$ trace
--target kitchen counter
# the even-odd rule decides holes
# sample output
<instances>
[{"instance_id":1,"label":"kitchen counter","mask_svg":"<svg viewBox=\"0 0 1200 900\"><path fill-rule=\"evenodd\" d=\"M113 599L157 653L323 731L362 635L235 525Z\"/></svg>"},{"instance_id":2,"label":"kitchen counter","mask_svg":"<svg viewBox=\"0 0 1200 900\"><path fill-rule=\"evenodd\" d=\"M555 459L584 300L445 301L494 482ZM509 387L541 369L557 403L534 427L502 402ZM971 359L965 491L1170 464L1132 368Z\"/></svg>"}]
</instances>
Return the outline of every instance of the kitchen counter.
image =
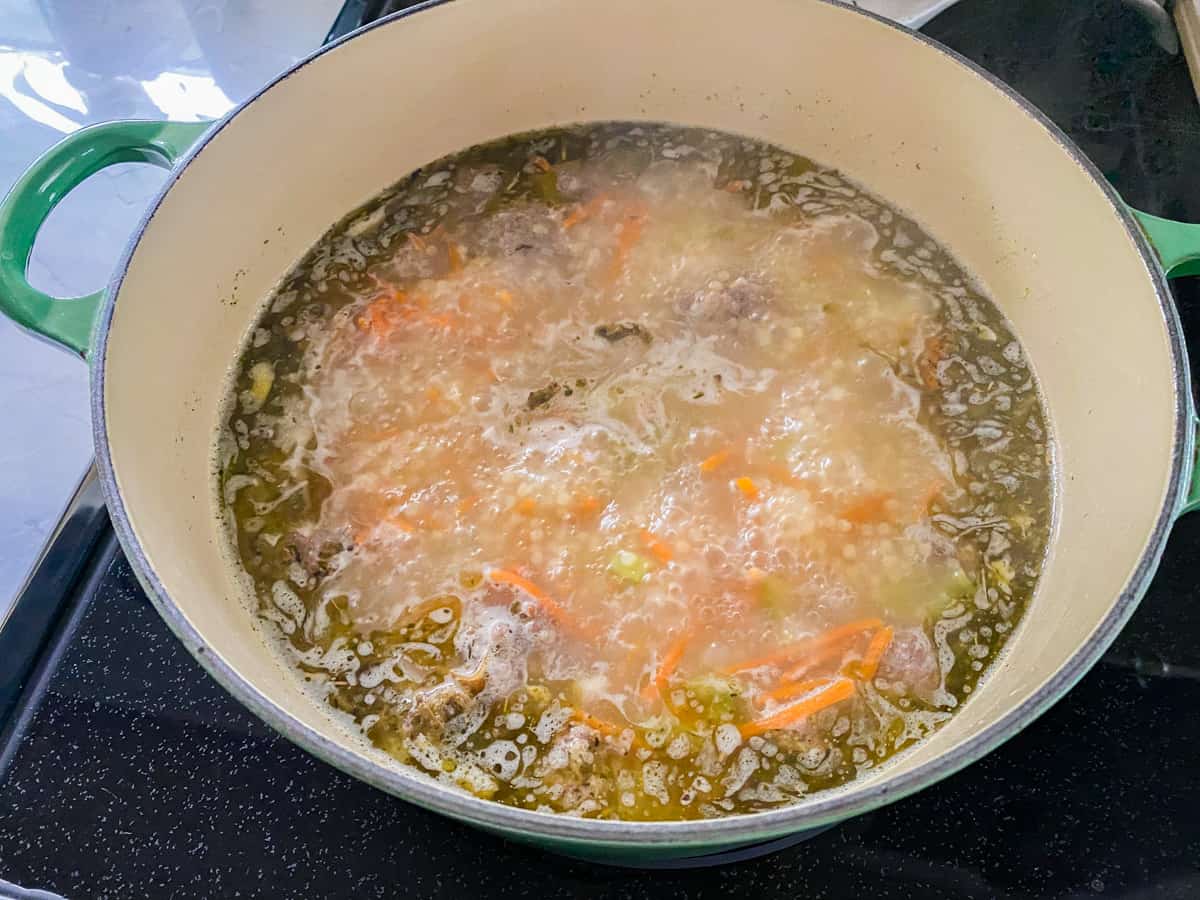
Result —
<instances>
[{"instance_id":1,"label":"kitchen counter","mask_svg":"<svg viewBox=\"0 0 1200 900\"><path fill-rule=\"evenodd\" d=\"M318 46L341 7L341 0L129 0L0 0L0 192L6 189L36 157L64 135L88 124L115 118L198 120L218 117L284 67ZM63 352L28 336L0 317L0 517L0 621L92 457L86 366ZM161 169L128 163L101 172L64 201L41 232L29 270L33 285L58 296L76 296L100 288L140 215L166 175Z\"/></svg>"}]
</instances>

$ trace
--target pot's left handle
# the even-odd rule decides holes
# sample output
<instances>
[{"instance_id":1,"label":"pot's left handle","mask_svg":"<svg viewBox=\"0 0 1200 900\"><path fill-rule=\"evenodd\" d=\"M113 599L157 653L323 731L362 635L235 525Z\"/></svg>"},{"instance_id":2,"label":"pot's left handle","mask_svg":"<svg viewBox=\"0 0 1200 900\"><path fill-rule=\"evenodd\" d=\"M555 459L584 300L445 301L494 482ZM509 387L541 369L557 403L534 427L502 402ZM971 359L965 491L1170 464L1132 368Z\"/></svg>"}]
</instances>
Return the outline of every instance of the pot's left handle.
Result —
<instances>
[{"instance_id":1,"label":"pot's left handle","mask_svg":"<svg viewBox=\"0 0 1200 900\"><path fill-rule=\"evenodd\" d=\"M103 291L72 299L56 299L30 286L25 275L37 234L53 208L71 191L90 176L111 165L128 162L146 162L170 169L211 123L179 123L144 121L120 121L89 126L69 135L36 160L17 181L0 205L0 311L25 329L80 356L87 357L91 332L103 298Z\"/></svg>"},{"instance_id":2,"label":"pot's left handle","mask_svg":"<svg viewBox=\"0 0 1200 900\"><path fill-rule=\"evenodd\" d=\"M1200 225L1180 222L1155 216L1136 210L1132 210L1159 258L1165 273L1169 278L1200 274ZM1178 515L1200 510L1200 464L1193 449L1192 468L1189 487L1186 496L1181 498ZM1200 426L1194 407L1191 411L1194 433ZM1189 397L1189 404L1194 401Z\"/></svg>"}]
</instances>

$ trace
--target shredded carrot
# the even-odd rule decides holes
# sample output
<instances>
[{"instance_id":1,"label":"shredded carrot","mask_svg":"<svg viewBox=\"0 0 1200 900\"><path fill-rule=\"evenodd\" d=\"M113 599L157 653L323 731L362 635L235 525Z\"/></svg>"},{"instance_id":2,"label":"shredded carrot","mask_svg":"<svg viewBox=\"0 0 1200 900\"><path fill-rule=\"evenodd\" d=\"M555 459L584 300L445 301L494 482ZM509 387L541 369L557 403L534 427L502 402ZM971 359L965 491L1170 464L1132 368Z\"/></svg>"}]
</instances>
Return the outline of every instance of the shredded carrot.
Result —
<instances>
[{"instance_id":1,"label":"shredded carrot","mask_svg":"<svg viewBox=\"0 0 1200 900\"><path fill-rule=\"evenodd\" d=\"M861 676L864 681L870 681L875 677L882 659L893 639L894 631L892 627L888 626L879 630L872 638L859 667Z\"/></svg>"},{"instance_id":2,"label":"shredded carrot","mask_svg":"<svg viewBox=\"0 0 1200 900\"><path fill-rule=\"evenodd\" d=\"M657 536L648 530L642 530L641 535L643 542L654 556L663 564L669 563L673 558L673 551L671 547Z\"/></svg>"},{"instance_id":3,"label":"shredded carrot","mask_svg":"<svg viewBox=\"0 0 1200 900\"><path fill-rule=\"evenodd\" d=\"M854 683L848 678L839 678L823 689L786 707L782 710L770 716L744 724L739 728L744 739L770 731L788 727L835 704L850 698L854 693Z\"/></svg>"},{"instance_id":4,"label":"shredded carrot","mask_svg":"<svg viewBox=\"0 0 1200 900\"><path fill-rule=\"evenodd\" d=\"M616 281L623 271L629 255L641 240L645 218L644 214L638 213L631 213L624 218L621 231L618 235L617 246L608 273L609 282Z\"/></svg>"},{"instance_id":5,"label":"shredded carrot","mask_svg":"<svg viewBox=\"0 0 1200 900\"><path fill-rule=\"evenodd\" d=\"M858 635L853 634L845 636L838 640L822 646L811 654L807 655L795 666L783 674L781 682L790 683L802 678L817 669L830 663L840 661L850 645Z\"/></svg>"},{"instance_id":6,"label":"shredded carrot","mask_svg":"<svg viewBox=\"0 0 1200 900\"><path fill-rule=\"evenodd\" d=\"M593 514L601 508L601 504L598 498L593 495L587 495L575 503L575 512L581 516L587 516Z\"/></svg>"},{"instance_id":7,"label":"shredded carrot","mask_svg":"<svg viewBox=\"0 0 1200 900\"><path fill-rule=\"evenodd\" d=\"M400 307L406 297L401 291L394 293L381 295L369 303L355 321L360 330L366 331L379 338L385 338L395 329L398 323L406 317L407 311Z\"/></svg>"},{"instance_id":8,"label":"shredded carrot","mask_svg":"<svg viewBox=\"0 0 1200 900\"><path fill-rule=\"evenodd\" d=\"M431 386L426 390L427 397L430 403L436 403L442 399L443 395L442 391L437 386Z\"/></svg>"},{"instance_id":9,"label":"shredded carrot","mask_svg":"<svg viewBox=\"0 0 1200 900\"><path fill-rule=\"evenodd\" d=\"M814 652L838 643L863 631L878 629L884 624L877 618L867 618L849 622L814 637L806 638L766 655L744 661L723 670L727 674L735 674L768 665L775 665L787 662L806 652Z\"/></svg>"},{"instance_id":10,"label":"shredded carrot","mask_svg":"<svg viewBox=\"0 0 1200 900\"><path fill-rule=\"evenodd\" d=\"M527 579L509 570L494 568L488 573L488 577L492 582L508 584L519 589L535 600L548 615L561 627L576 634L583 635L584 633L562 608L549 594Z\"/></svg>"},{"instance_id":11,"label":"shredded carrot","mask_svg":"<svg viewBox=\"0 0 1200 900\"><path fill-rule=\"evenodd\" d=\"M722 450L714 453L700 463L700 470L705 473L710 473L714 471L727 461L731 455L730 450Z\"/></svg>"},{"instance_id":12,"label":"shredded carrot","mask_svg":"<svg viewBox=\"0 0 1200 900\"><path fill-rule=\"evenodd\" d=\"M386 521L393 526L406 533L413 533L416 529L414 525L404 516L397 514L388 517Z\"/></svg>"},{"instance_id":13,"label":"shredded carrot","mask_svg":"<svg viewBox=\"0 0 1200 900\"><path fill-rule=\"evenodd\" d=\"M866 524L887 521L889 517L887 511L887 506L893 495L889 492L877 492L866 495L843 510L839 513L840 518L855 524Z\"/></svg>"},{"instance_id":14,"label":"shredded carrot","mask_svg":"<svg viewBox=\"0 0 1200 900\"><path fill-rule=\"evenodd\" d=\"M946 350L944 338L936 335L925 339L923 352L919 355L916 361L917 372L924 386L931 390L939 387L938 370L940 362L944 359Z\"/></svg>"},{"instance_id":15,"label":"shredded carrot","mask_svg":"<svg viewBox=\"0 0 1200 900\"><path fill-rule=\"evenodd\" d=\"M447 249L448 257L448 270L450 275L457 275L463 270L463 257L461 249L456 243L450 242Z\"/></svg>"},{"instance_id":16,"label":"shredded carrot","mask_svg":"<svg viewBox=\"0 0 1200 900\"><path fill-rule=\"evenodd\" d=\"M536 501L532 498L526 497L517 502L515 507L518 512L523 515L532 515L536 509Z\"/></svg>"},{"instance_id":17,"label":"shredded carrot","mask_svg":"<svg viewBox=\"0 0 1200 900\"><path fill-rule=\"evenodd\" d=\"M621 737L627 728L594 716L576 708L572 714L572 718L580 723L589 727L602 734L615 738ZM646 747L644 742L634 729L631 747L641 749Z\"/></svg>"},{"instance_id":18,"label":"shredded carrot","mask_svg":"<svg viewBox=\"0 0 1200 900\"><path fill-rule=\"evenodd\" d=\"M625 730L615 724L591 715L579 709L575 709L572 714L572 718L600 733L616 737L620 736Z\"/></svg>"},{"instance_id":19,"label":"shredded carrot","mask_svg":"<svg viewBox=\"0 0 1200 900\"><path fill-rule=\"evenodd\" d=\"M941 494L945 486L945 482L940 479L935 479L930 482L917 505L917 513L918 517L923 517L929 514L931 507L934 502Z\"/></svg>"},{"instance_id":20,"label":"shredded carrot","mask_svg":"<svg viewBox=\"0 0 1200 900\"><path fill-rule=\"evenodd\" d=\"M732 180L723 187L723 190L732 193L741 191L750 186L750 182L743 180Z\"/></svg>"},{"instance_id":21,"label":"shredded carrot","mask_svg":"<svg viewBox=\"0 0 1200 900\"><path fill-rule=\"evenodd\" d=\"M513 295L511 291L507 289L500 289L495 292L496 297L500 300L502 304L508 307L511 307L513 303Z\"/></svg>"},{"instance_id":22,"label":"shredded carrot","mask_svg":"<svg viewBox=\"0 0 1200 900\"><path fill-rule=\"evenodd\" d=\"M531 160L532 164L538 169L543 172L548 172L552 171L552 166L543 156L537 155Z\"/></svg>"},{"instance_id":23,"label":"shredded carrot","mask_svg":"<svg viewBox=\"0 0 1200 900\"><path fill-rule=\"evenodd\" d=\"M767 463L763 467L771 480L796 488L806 490L815 495L823 492L820 485L815 479L797 476L785 465L774 463Z\"/></svg>"},{"instance_id":24,"label":"shredded carrot","mask_svg":"<svg viewBox=\"0 0 1200 900\"><path fill-rule=\"evenodd\" d=\"M429 246L426 238L411 230L407 235L410 242L419 250L424 251Z\"/></svg>"},{"instance_id":25,"label":"shredded carrot","mask_svg":"<svg viewBox=\"0 0 1200 900\"><path fill-rule=\"evenodd\" d=\"M666 648L652 681L643 689L642 694L643 699L650 700L656 695L661 696L665 695L669 680L681 661L691 637L691 629L686 629L675 638Z\"/></svg>"},{"instance_id":26,"label":"shredded carrot","mask_svg":"<svg viewBox=\"0 0 1200 900\"><path fill-rule=\"evenodd\" d=\"M751 499L755 499L759 496L759 491L754 481L750 477L742 476L733 481L738 490Z\"/></svg>"},{"instance_id":27,"label":"shredded carrot","mask_svg":"<svg viewBox=\"0 0 1200 900\"><path fill-rule=\"evenodd\" d=\"M452 313L444 313L442 314L428 314L422 317L422 321L435 326L443 327L447 329L454 329L460 322L460 318Z\"/></svg>"},{"instance_id":28,"label":"shredded carrot","mask_svg":"<svg viewBox=\"0 0 1200 900\"><path fill-rule=\"evenodd\" d=\"M758 707L765 706L767 702L781 702L800 697L823 685L830 683L833 679L829 677L819 677L799 682L781 684L772 690L764 692L757 697L755 702Z\"/></svg>"},{"instance_id":29,"label":"shredded carrot","mask_svg":"<svg viewBox=\"0 0 1200 900\"><path fill-rule=\"evenodd\" d=\"M608 196L602 193L597 195L587 202L579 205L563 219L562 228L568 230L591 218L599 212L607 201Z\"/></svg>"}]
</instances>

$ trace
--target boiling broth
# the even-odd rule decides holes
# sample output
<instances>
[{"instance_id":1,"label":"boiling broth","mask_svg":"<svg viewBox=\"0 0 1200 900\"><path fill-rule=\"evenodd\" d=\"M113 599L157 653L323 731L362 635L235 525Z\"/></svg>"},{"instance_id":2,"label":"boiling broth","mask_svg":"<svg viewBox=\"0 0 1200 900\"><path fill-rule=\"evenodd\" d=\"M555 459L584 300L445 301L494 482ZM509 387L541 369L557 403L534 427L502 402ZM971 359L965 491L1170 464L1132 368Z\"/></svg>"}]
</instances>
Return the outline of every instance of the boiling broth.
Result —
<instances>
[{"instance_id":1,"label":"boiling broth","mask_svg":"<svg viewBox=\"0 0 1200 900\"><path fill-rule=\"evenodd\" d=\"M261 619L281 636L290 664L382 750L440 780L512 806L623 819L703 818L768 809L847 782L933 732L967 699L1019 620L1036 584L1052 521L1052 446L1036 381L1008 322L951 257L912 221L833 170L775 147L727 134L668 126L604 123L523 135L470 149L419 170L335 226L297 265L266 304L237 367L220 439L219 486L235 550Z\"/></svg>"}]
</instances>

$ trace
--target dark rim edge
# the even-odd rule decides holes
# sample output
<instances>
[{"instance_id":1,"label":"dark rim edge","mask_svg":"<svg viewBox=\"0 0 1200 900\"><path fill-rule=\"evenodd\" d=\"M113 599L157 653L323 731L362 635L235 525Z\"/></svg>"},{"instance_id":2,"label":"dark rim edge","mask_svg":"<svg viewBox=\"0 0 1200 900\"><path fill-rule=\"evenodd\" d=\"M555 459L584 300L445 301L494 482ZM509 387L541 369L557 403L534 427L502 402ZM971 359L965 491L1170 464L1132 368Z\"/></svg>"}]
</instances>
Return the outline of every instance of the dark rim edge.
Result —
<instances>
[{"instance_id":1,"label":"dark rim edge","mask_svg":"<svg viewBox=\"0 0 1200 900\"><path fill-rule=\"evenodd\" d=\"M229 664L206 649L206 643L154 574L136 536L117 486L107 436L104 403L107 340L117 296L140 238L176 181L218 133L263 94L318 58L334 53L354 38L456 0L429 0L368 24L302 58L219 119L180 160L137 225L113 272L94 331L90 390L94 440L98 471L116 532L140 582L160 614L202 667L240 702L279 733L326 762L374 786L423 807L475 824L545 839L625 847L675 847L761 840L834 822L878 808L946 778L992 750L1030 724L1059 699L1097 662L1135 610L1159 564L1175 514L1192 443L1190 376L1180 322L1163 273L1145 237L1123 201L1094 165L1050 119L1015 91L970 60L925 35L911 31L877 14L833 0L818 0L850 15L861 15L945 55L1004 95L1037 124L1091 179L1108 200L1137 250L1156 294L1169 342L1175 387L1176 421L1170 474L1161 511L1138 564L1106 616L1066 664L1027 699L963 742L925 764L858 790L848 789L783 809L703 821L637 822L580 819L513 808L465 794L367 758L301 722L281 707L269 702Z\"/></svg>"}]
</instances>

